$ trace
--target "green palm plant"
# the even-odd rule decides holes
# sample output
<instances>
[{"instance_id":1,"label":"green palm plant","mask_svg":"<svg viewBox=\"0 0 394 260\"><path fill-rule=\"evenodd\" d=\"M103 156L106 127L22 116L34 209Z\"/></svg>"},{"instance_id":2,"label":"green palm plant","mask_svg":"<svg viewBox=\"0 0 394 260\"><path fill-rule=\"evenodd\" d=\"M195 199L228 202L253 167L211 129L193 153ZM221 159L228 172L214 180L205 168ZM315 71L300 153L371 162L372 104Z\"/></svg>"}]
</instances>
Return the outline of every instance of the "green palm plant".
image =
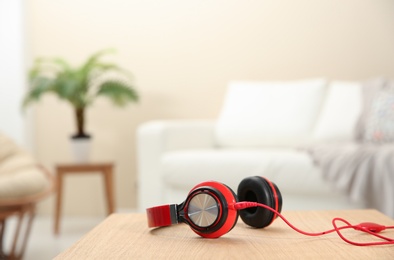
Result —
<instances>
[{"instance_id":1,"label":"green palm plant","mask_svg":"<svg viewBox=\"0 0 394 260\"><path fill-rule=\"evenodd\" d=\"M49 93L53 93L63 100L67 101L73 107L76 121L77 131L73 138L88 138L89 136L85 131L85 111L93 102L99 96L108 97L116 106L123 106L131 102L138 102L139 96L132 83L130 73L113 63L102 61L102 56L114 50L103 50L91 55L80 67L72 67L68 62L61 58L42 58L36 59L29 73L29 78L30 88L23 101L23 108L39 100L42 95Z\"/></svg>"}]
</instances>

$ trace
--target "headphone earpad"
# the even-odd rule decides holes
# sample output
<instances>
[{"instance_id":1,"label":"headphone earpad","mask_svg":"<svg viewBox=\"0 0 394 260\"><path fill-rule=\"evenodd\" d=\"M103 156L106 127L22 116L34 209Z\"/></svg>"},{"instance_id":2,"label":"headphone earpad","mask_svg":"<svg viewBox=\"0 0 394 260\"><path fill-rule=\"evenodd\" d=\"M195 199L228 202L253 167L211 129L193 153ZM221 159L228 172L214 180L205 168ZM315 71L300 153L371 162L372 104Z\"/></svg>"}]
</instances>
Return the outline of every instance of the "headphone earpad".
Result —
<instances>
[{"instance_id":1,"label":"headphone earpad","mask_svg":"<svg viewBox=\"0 0 394 260\"><path fill-rule=\"evenodd\" d=\"M279 190L275 184L269 181L262 177L258 176L252 176L254 177L249 177L242 180L238 187L238 191L237 193L239 201L248 201L257 202L268 206L281 212L282 204L282 197ZM254 207L241 210L239 214L244 223L250 226L258 228L262 228L267 226L271 224L273 220L278 216L268 209L258 207Z\"/></svg>"}]
</instances>

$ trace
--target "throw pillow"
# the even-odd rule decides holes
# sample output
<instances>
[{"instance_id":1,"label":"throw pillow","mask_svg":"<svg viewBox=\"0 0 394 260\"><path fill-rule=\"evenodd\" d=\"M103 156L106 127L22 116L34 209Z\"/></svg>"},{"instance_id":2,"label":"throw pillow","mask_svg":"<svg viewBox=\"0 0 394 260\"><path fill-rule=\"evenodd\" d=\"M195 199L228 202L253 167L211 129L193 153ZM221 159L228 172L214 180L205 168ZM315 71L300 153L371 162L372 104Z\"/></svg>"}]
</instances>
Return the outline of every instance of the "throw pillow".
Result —
<instances>
[{"instance_id":1,"label":"throw pillow","mask_svg":"<svg viewBox=\"0 0 394 260\"><path fill-rule=\"evenodd\" d=\"M314 132L313 136L316 142L316 143L339 142L350 141L354 140L354 131L357 121L360 116L362 108L362 84L357 82L333 81L329 85L323 108L319 116Z\"/></svg>"},{"instance_id":2,"label":"throw pillow","mask_svg":"<svg viewBox=\"0 0 394 260\"><path fill-rule=\"evenodd\" d=\"M387 80L379 80L371 82L365 86L365 94L364 92L366 110L363 128L363 141L375 143L379 143L394 142L394 83Z\"/></svg>"},{"instance_id":3,"label":"throw pillow","mask_svg":"<svg viewBox=\"0 0 394 260\"><path fill-rule=\"evenodd\" d=\"M215 131L218 144L222 146L253 147L260 146L287 146L291 147L304 144L311 141L312 130L316 120L321 105L321 101L325 91L326 85L326 81L322 79L316 79L312 80L308 80L281 82L231 82L229 85L223 108L217 122Z\"/></svg>"}]
</instances>

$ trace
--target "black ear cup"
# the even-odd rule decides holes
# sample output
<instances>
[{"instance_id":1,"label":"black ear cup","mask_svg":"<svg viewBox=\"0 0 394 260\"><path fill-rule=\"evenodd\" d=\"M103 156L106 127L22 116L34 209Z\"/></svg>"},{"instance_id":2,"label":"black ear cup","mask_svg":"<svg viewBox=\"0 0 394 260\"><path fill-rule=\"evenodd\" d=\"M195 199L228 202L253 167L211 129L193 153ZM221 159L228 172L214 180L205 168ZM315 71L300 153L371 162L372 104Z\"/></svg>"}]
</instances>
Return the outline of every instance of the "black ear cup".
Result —
<instances>
[{"instance_id":1,"label":"black ear cup","mask_svg":"<svg viewBox=\"0 0 394 260\"><path fill-rule=\"evenodd\" d=\"M237 193L239 201L248 201L257 202L268 206L281 212L282 206L282 197L279 190L275 184L269 181L262 177L258 176L254 176L243 179L239 185ZM267 209L259 207L254 207L241 210L239 214L244 223L253 227L260 228L266 227L271 224L273 220L277 217L273 212Z\"/></svg>"}]
</instances>

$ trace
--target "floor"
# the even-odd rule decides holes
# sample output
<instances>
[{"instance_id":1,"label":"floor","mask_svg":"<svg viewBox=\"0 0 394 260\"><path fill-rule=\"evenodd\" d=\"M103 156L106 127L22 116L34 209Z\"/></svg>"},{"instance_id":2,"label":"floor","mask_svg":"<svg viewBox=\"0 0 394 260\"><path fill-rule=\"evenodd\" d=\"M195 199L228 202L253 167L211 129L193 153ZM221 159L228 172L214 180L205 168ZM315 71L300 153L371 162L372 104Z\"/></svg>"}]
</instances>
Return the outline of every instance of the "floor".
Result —
<instances>
[{"instance_id":1,"label":"floor","mask_svg":"<svg viewBox=\"0 0 394 260\"><path fill-rule=\"evenodd\" d=\"M43 260L52 259L60 253L68 248L80 239L84 235L105 219L105 217L66 217L62 219L61 226L61 233L56 237L53 232L53 219L49 217L36 217L34 221L23 260ZM16 224L16 219L10 219L7 223L6 237L5 244L5 248L9 248L10 241L12 240L13 232L12 232Z\"/></svg>"}]
</instances>

